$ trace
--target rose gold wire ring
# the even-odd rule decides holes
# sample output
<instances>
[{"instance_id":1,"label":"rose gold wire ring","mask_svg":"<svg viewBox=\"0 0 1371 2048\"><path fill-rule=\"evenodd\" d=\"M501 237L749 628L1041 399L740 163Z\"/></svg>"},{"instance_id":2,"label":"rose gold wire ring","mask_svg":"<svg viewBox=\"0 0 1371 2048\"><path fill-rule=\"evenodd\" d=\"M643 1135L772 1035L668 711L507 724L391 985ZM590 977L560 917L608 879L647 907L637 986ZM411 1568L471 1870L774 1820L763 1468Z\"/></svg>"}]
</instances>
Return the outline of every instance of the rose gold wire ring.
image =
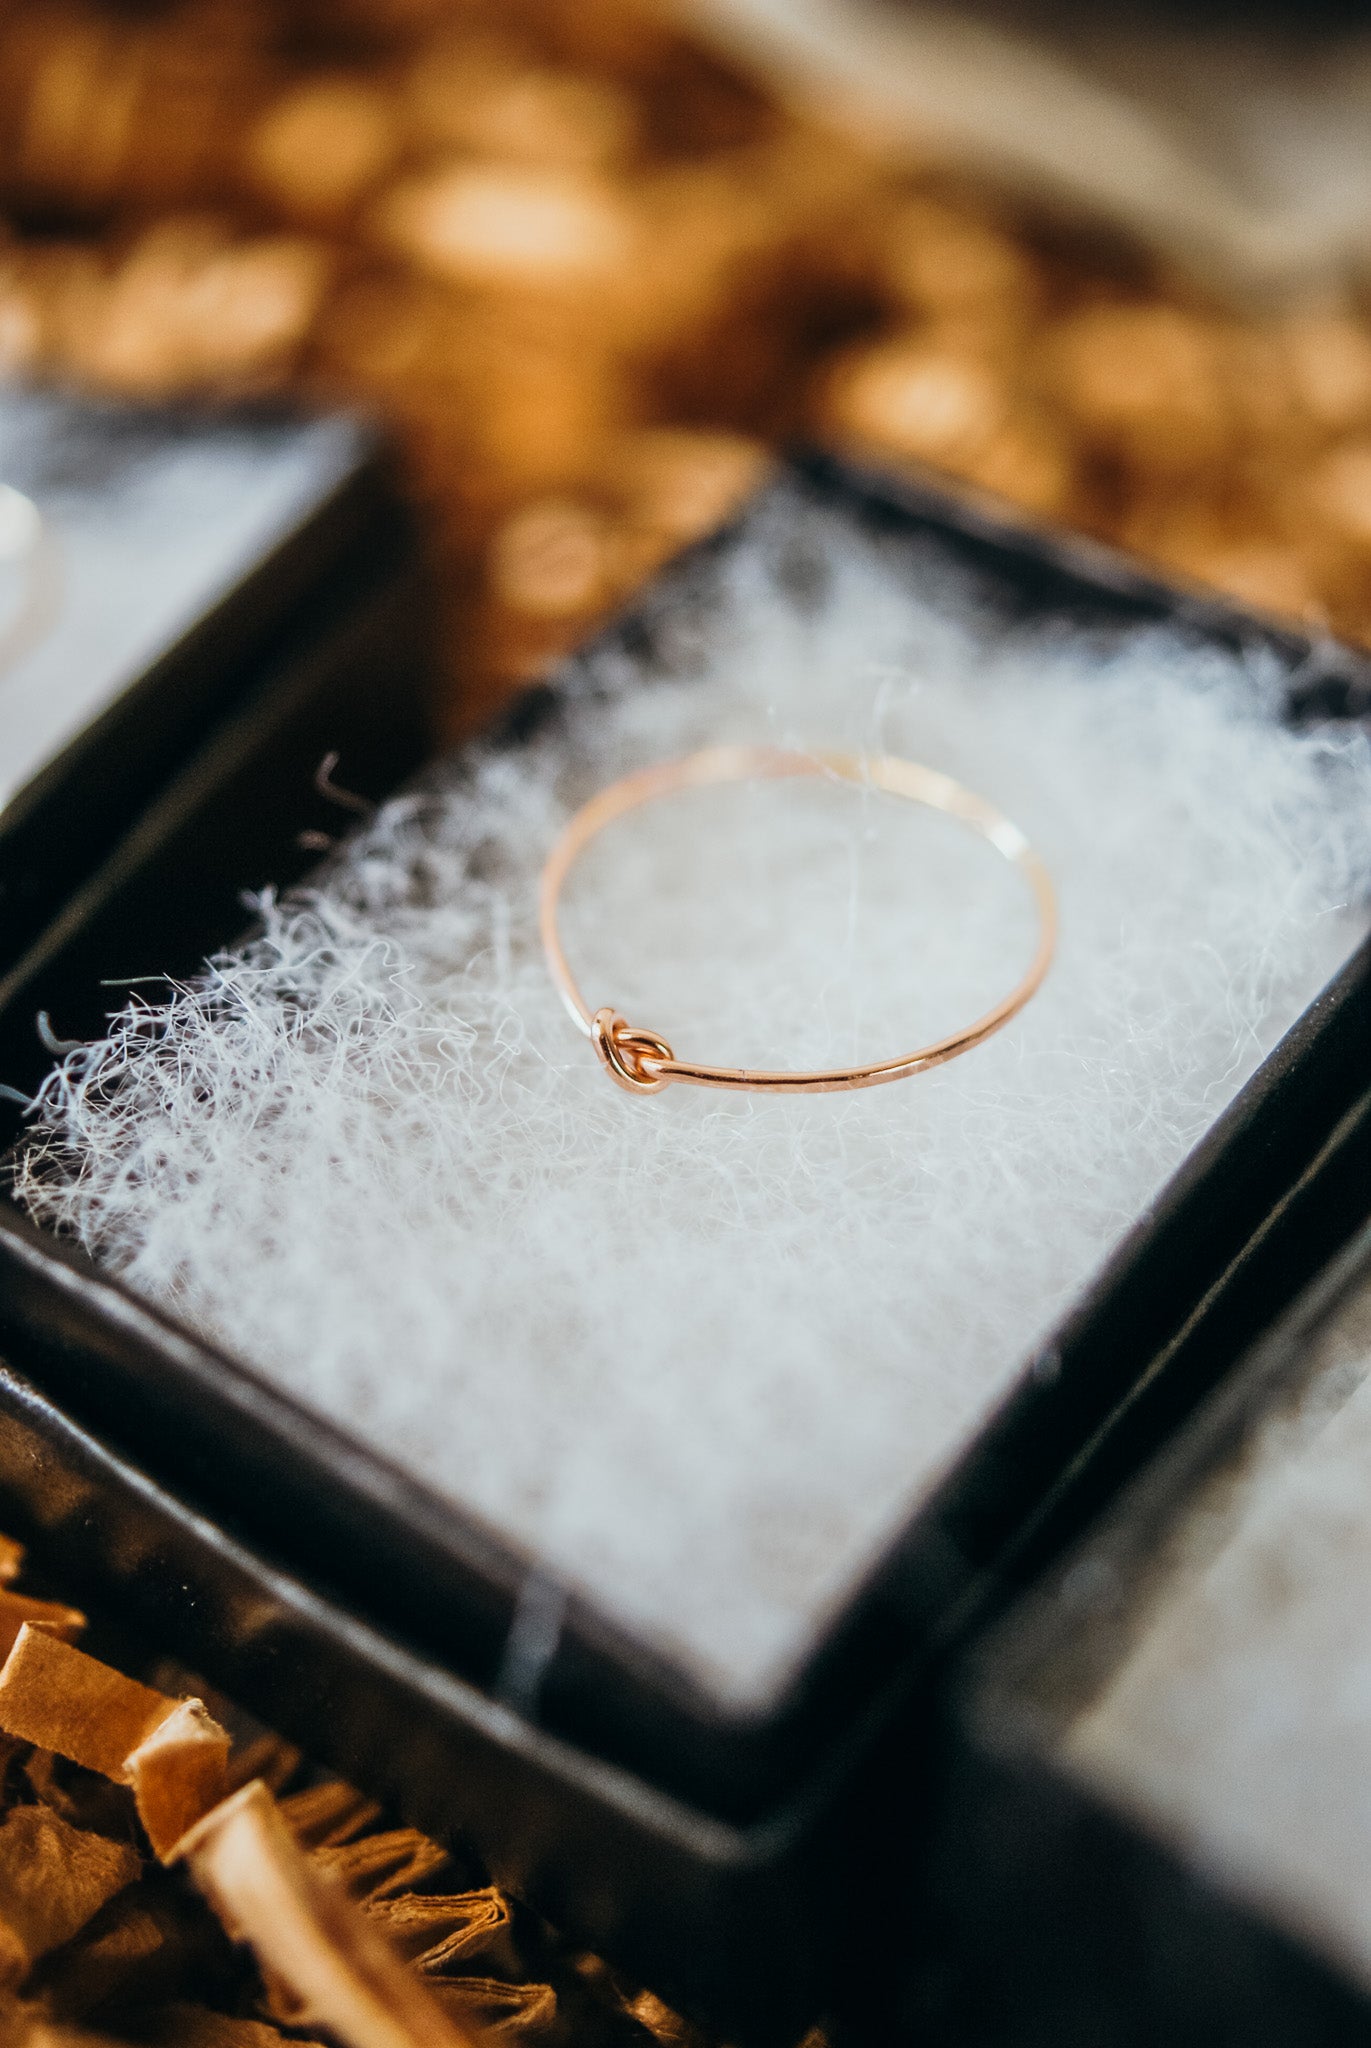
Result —
<instances>
[{"instance_id":1,"label":"rose gold wire ring","mask_svg":"<svg viewBox=\"0 0 1371 2048\"><path fill-rule=\"evenodd\" d=\"M1021 1011L1042 983L1054 954L1057 926L1055 895L1048 872L1018 827L984 800L942 773L913 762L889 756L865 757L829 752L801 753L768 746L720 746L631 774L605 788L575 813L550 852L541 877L539 910L540 932L551 976L574 1023L590 1039L601 1062L617 1085L636 1095L656 1094L673 1081L709 1088L794 1094L854 1090L899 1080L947 1062L986 1040ZM1008 995L968 1027L892 1060L844 1068L803 1071L721 1067L678 1058L660 1033L631 1025L609 1005L591 1011L570 971L558 932L557 909L564 881L580 853L608 824L637 807L670 793L703 785L817 775L880 790L948 814L973 828L1026 877L1039 915L1038 945L1029 970Z\"/></svg>"}]
</instances>

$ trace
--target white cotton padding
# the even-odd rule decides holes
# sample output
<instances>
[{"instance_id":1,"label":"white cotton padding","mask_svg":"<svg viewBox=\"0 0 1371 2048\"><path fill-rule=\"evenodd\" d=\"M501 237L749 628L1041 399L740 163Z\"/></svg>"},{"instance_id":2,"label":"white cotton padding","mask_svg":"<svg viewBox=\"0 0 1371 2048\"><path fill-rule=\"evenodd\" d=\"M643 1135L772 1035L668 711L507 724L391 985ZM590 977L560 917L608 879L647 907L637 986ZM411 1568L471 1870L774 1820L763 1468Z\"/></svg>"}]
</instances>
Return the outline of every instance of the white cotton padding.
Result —
<instances>
[{"instance_id":1,"label":"white cotton padding","mask_svg":"<svg viewBox=\"0 0 1371 2048\"><path fill-rule=\"evenodd\" d=\"M265 933L163 1009L133 1007L48 1082L19 1192L37 1217L70 1230L123 1279L488 1524L735 1707L765 1703L1117 1239L1347 952L1361 924L1348 899L1371 868L1371 764L1364 741L1282 729L1273 675L1149 630L1120 638L1006 624L932 544L878 543L788 485L763 503L677 635L669 674L645 681L623 647L592 661L563 721L520 748L447 764L424 790L392 801L318 889L262 904ZM1006 811L1043 854L1061 893L1061 952L1043 991L997 1039L931 1074L861 1094L767 1099L674 1088L634 1100L612 1085L555 997L535 938L535 891L542 859L571 808L626 769L724 741L906 754L950 773ZM571 877L565 938L586 994L710 1061L791 1066L895 1055L976 1015L1024 972L1035 929L1023 877L963 826L866 790L796 781L679 795L620 821ZM800 545L826 573L794 573Z\"/></svg>"},{"instance_id":2,"label":"white cotton padding","mask_svg":"<svg viewBox=\"0 0 1371 2048\"><path fill-rule=\"evenodd\" d=\"M1150 1584L1130 1651L1066 1739L1066 1753L1096 1784L1127 1803L1233 1884L1371 1983L1371 1284L1364 1284L1323 1334L1306 1365L1297 1398L1271 1413L1237 1468L1226 1469L1199 1490L1168 1544L1165 1564Z\"/></svg>"}]
</instances>

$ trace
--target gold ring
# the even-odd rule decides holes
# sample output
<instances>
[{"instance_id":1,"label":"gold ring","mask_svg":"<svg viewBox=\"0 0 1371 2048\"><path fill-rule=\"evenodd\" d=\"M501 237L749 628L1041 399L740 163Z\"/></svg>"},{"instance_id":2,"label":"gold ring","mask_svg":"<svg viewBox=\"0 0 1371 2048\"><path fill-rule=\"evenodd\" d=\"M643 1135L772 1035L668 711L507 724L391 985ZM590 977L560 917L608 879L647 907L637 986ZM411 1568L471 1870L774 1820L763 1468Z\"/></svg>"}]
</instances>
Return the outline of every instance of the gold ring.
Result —
<instances>
[{"instance_id":1,"label":"gold ring","mask_svg":"<svg viewBox=\"0 0 1371 2048\"><path fill-rule=\"evenodd\" d=\"M631 774L606 787L575 813L551 850L542 873L539 903L540 933L551 976L576 1027L589 1037L600 1061L617 1085L635 1095L656 1094L673 1081L701 1087L780 1094L836 1092L881 1085L934 1068L976 1047L1008 1023L1030 1000L1046 976L1055 949L1057 926L1055 893L1046 869L1019 828L987 802L946 775L916 763L890 756L863 757L833 752L800 753L768 746L715 747ZM851 1067L805 1071L721 1067L678 1058L660 1033L631 1025L609 1004L590 1010L569 968L558 932L557 911L562 885L579 854L608 824L639 806L675 791L712 784L821 775L892 794L955 817L972 828L1026 877L1039 915L1038 946L1028 971L1007 996L966 1028L894 1059Z\"/></svg>"}]
</instances>

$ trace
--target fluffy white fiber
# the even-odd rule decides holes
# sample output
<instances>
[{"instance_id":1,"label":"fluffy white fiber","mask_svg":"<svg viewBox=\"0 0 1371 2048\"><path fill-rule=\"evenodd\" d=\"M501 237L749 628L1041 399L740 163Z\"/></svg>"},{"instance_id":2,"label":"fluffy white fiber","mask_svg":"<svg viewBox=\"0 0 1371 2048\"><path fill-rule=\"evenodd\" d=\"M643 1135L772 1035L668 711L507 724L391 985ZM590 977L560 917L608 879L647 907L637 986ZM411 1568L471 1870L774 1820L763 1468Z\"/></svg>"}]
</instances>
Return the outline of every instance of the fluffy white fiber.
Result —
<instances>
[{"instance_id":1,"label":"fluffy white fiber","mask_svg":"<svg viewBox=\"0 0 1371 2048\"><path fill-rule=\"evenodd\" d=\"M1243 1464L1203 1489L1174 1539L1169 1567L1154 1586L1135 1646L1088 1714L1071 1731L1067 1750L1084 1769L1284 1918L1371 1980L1371 1637L1367 1593L1371 1580L1371 1286L1346 1307L1318 1348L1298 1400L1272 1417Z\"/></svg>"},{"instance_id":2,"label":"fluffy white fiber","mask_svg":"<svg viewBox=\"0 0 1371 2048\"><path fill-rule=\"evenodd\" d=\"M73 1232L124 1278L592 1593L608 1612L732 1700L765 1697L1125 1227L1351 945L1352 878L1371 873L1371 774L1364 746L1280 730L1269 677L1146 634L1115 645L1000 626L934 553L889 553L785 493L758 514L677 652L675 674L641 685L628 655L605 656L563 725L521 750L451 767L383 812L321 889L262 905L267 934L160 1011L134 1006L48 1082L20 1191L36 1215ZM996 1041L931 1075L861 1095L763 1101L677 1089L636 1101L612 1087L552 994L533 935L535 877L567 808L625 768L730 738L888 749L943 767L1000 804L1035 840L1061 887L1062 951L1044 992ZM586 991L705 1059L788 1064L897 1053L974 1014L1023 971L1033 929L1019 877L963 828L874 795L795 782L685 797L623 821L576 877L566 934ZM793 577L795 531L829 567L825 590Z\"/></svg>"}]
</instances>

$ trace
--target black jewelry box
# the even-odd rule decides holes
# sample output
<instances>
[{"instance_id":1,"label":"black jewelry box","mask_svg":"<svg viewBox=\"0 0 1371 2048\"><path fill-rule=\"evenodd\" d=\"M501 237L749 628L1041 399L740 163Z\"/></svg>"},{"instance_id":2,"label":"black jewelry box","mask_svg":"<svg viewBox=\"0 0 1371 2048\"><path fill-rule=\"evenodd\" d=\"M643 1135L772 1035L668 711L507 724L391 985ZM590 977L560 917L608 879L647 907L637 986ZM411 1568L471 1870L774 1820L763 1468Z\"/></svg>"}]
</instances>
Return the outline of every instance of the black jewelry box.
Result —
<instances>
[{"instance_id":1,"label":"black jewelry box","mask_svg":"<svg viewBox=\"0 0 1371 2048\"><path fill-rule=\"evenodd\" d=\"M566 1931L741 2041L782 2043L819 2012L870 2006L866 2024L899 1985L887 1938L905 1927L927 1780L923 1719L934 1675L987 1610L1061 1545L1213 1385L1238 1346L1273 1320L1356 1214L1333 1203L1316 1245L1282 1221L1363 1089L1371 951L1361 952L1236 1099L913 1519L786 1695L752 1718L729 1713L449 1506L154 1311L8 1209L0 1209L5 1507L79 1591L117 1593L178 1655L435 1833L468 1832L494 1872ZM817 456L799 460L791 484L874 532L920 539L969 571L1008 620L1066 619L1102 634L1152 621L1223 647L1261 647L1287 677L1290 716L1359 716L1371 703L1371 672L1363 658L1156 583L1108 551L1024 530L940 490L890 485ZM707 602L713 561L734 543L728 531L677 564L608 636L627 660L647 663L689 605ZM72 931L52 957L73 1014L108 949L97 921ZM126 930L150 958L165 944L154 899L139 896ZM501 737L515 748L556 705L556 690L523 703ZM18 1028L12 1003L4 1043L18 1045L33 1013L26 988Z\"/></svg>"},{"instance_id":2,"label":"black jewelry box","mask_svg":"<svg viewBox=\"0 0 1371 2048\"><path fill-rule=\"evenodd\" d=\"M1293 1273L1337 1248L1296 1302L1259 1341L1231 1349L1219 1386L1115 1502L976 1645L953 1675L937 1715L921 1874L912 1892L905 1954L916 1959L905 1987L901 2029L930 2044L991 2040L1011 2048L1108 2041L1112 2044L1324 2044L1362 2042L1371 2026L1371 1988L1346 1960L1346 1940L1320 1927L1316 1903L1220 1852L1183 1841L1167 1818L1125 1787L1106 1788L1067 1759L1064 1736L1074 1717L1118 1669L1149 1574L1214 1478L1230 1472L1371 1270L1371 1225L1364 1221L1348 1244L1348 1218L1367 1217L1371 1162L1371 1087L1366 1088L1292 1191L1256 1256ZM1340 1673L1331 1661L1321 1683L1336 1689Z\"/></svg>"},{"instance_id":3,"label":"black jewelry box","mask_svg":"<svg viewBox=\"0 0 1371 2048\"><path fill-rule=\"evenodd\" d=\"M197 415L108 406L37 391L0 400L0 474L40 508L51 591L47 615L29 648L0 674L0 775L10 787L0 818L0 1081L31 1087L47 1060L33 1024L42 1009L61 1032L94 1033L112 1001L107 981L189 969L243 921L242 890L291 877L311 860L299 832L337 831L343 813L312 785L325 753L342 756L342 774L373 795L388 789L431 746L427 617L414 530L391 485L385 448L373 429L347 416Z\"/></svg>"},{"instance_id":4,"label":"black jewelry box","mask_svg":"<svg viewBox=\"0 0 1371 2048\"><path fill-rule=\"evenodd\" d=\"M231 414L213 417L103 405L41 391L13 391L0 399L0 479L27 494L43 520L41 553L33 570L47 584L42 618L0 675L0 898L5 969L112 847L212 724L243 698L334 580L373 558L395 516L377 436L353 419Z\"/></svg>"}]
</instances>

